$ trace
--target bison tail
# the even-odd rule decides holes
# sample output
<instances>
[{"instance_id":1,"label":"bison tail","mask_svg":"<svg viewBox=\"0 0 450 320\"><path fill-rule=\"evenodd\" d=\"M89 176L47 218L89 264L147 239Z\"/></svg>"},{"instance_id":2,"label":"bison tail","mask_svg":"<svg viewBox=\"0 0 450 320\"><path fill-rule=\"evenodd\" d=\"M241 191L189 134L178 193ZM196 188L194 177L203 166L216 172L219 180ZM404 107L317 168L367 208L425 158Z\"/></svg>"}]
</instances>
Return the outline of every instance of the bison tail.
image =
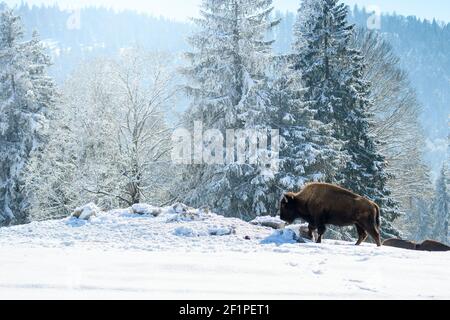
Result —
<instances>
[{"instance_id":1,"label":"bison tail","mask_svg":"<svg viewBox=\"0 0 450 320\"><path fill-rule=\"evenodd\" d=\"M381 225L380 210L379 206L376 204L375 203L376 213L376 223L378 228L380 228Z\"/></svg>"}]
</instances>

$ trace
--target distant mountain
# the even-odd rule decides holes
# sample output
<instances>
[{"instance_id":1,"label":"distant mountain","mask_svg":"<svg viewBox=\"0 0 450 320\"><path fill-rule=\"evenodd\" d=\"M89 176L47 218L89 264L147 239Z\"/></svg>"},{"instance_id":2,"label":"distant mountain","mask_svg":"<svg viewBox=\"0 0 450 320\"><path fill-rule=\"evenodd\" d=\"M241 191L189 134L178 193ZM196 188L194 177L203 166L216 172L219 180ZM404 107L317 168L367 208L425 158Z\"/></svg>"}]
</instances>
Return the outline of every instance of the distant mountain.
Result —
<instances>
[{"instance_id":1,"label":"distant mountain","mask_svg":"<svg viewBox=\"0 0 450 320\"><path fill-rule=\"evenodd\" d=\"M189 48L186 41L193 28L192 24L172 21L164 18L151 16L130 11L116 12L110 9L89 7L74 13L62 10L56 6L30 6L23 4L16 9L22 17L28 33L36 28L50 48L54 59L53 74L59 82L63 81L72 70L84 59L100 56L113 56L125 49L136 44L143 48L178 53L185 51ZM380 33L390 42L401 59L403 67L409 74L412 85L416 88L423 110L421 120L427 136L427 159L434 172L438 171L441 164L445 159L448 144L450 105L450 24L445 24L396 15L386 15L381 18ZM277 16L282 19L272 36L277 40L274 44L274 50L279 53L284 53L290 50L292 39L292 27L295 21L295 14L290 12L284 13L276 12ZM366 27L370 14L355 7L350 18L356 24L361 27Z\"/></svg>"},{"instance_id":2,"label":"distant mountain","mask_svg":"<svg viewBox=\"0 0 450 320\"><path fill-rule=\"evenodd\" d=\"M51 51L54 62L52 72L59 82L63 81L66 77L82 60L100 56L112 56L131 46L137 45L143 48L160 51L177 52L185 51L187 47L186 39L191 29L190 24L176 22L160 17L155 17L130 11L116 12L110 9L91 7L82 9L77 12L73 12L62 10L57 6L30 6L23 4L16 9L18 13L22 18L29 36L34 29L38 31L41 38L45 40Z\"/></svg>"},{"instance_id":3,"label":"distant mountain","mask_svg":"<svg viewBox=\"0 0 450 320\"><path fill-rule=\"evenodd\" d=\"M443 24L436 21L419 20L415 17L393 16L382 16L380 31L391 44L400 58L404 69L408 71L412 85L416 89L424 110L422 118L428 137L433 140L438 139L446 139L448 132L448 117L450 113L450 24ZM358 26L367 26L367 20L370 14L355 7L352 19Z\"/></svg>"}]
</instances>

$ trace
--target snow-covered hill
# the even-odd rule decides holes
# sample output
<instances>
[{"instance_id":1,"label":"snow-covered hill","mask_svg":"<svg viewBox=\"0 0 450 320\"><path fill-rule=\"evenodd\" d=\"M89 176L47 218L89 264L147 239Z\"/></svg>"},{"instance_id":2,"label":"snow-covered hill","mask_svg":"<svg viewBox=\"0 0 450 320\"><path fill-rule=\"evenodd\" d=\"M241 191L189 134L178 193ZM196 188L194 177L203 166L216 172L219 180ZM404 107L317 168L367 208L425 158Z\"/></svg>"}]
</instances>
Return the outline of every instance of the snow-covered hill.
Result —
<instances>
[{"instance_id":1,"label":"snow-covered hill","mask_svg":"<svg viewBox=\"0 0 450 320\"><path fill-rule=\"evenodd\" d=\"M72 217L54 221L36 222L26 225L0 229L0 299L23 298L55 299L78 298L162 299L374 299L450 299L450 253L417 252L387 247L378 248L370 242L358 247L351 243L327 240L322 244L294 242L290 229L281 231L251 224L237 219L225 218L203 210L190 209L180 205L163 208L137 204L134 208L97 213L95 207L89 207L87 211L77 211L85 218L94 213L88 220Z\"/></svg>"}]
</instances>

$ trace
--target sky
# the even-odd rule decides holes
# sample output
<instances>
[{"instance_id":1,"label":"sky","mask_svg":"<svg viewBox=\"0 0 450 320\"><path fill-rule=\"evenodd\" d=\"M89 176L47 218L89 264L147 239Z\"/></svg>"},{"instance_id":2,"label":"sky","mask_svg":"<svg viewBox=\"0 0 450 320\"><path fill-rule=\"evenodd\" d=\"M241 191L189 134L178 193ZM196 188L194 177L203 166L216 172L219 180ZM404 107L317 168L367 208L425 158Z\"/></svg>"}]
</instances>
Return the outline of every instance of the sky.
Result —
<instances>
[{"instance_id":1,"label":"sky","mask_svg":"<svg viewBox=\"0 0 450 320\"><path fill-rule=\"evenodd\" d=\"M38 4L42 3L49 4L57 3L64 8L71 8L89 5L113 6L117 9L133 9L141 12L145 12L157 16L164 16L176 20L184 21L191 17L196 16L198 12L198 5L202 0L76 0L3 0L9 5L15 5L19 4L23 1L33 4ZM356 5L378 10L384 13L391 13L395 12L402 15L414 15L431 20L434 18L441 21L450 22L450 0L344 0L342 1L351 6ZM294 11L299 7L300 0L274 0L274 4L276 8L282 11Z\"/></svg>"}]
</instances>

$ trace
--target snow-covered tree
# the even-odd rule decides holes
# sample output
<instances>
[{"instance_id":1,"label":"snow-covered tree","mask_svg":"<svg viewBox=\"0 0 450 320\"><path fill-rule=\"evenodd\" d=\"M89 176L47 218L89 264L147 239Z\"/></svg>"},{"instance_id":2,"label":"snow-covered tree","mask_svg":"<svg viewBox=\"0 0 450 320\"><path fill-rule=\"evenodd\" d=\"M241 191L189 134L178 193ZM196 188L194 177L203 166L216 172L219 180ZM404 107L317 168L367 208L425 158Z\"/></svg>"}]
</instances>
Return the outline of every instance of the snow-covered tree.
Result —
<instances>
[{"instance_id":1,"label":"snow-covered tree","mask_svg":"<svg viewBox=\"0 0 450 320\"><path fill-rule=\"evenodd\" d=\"M11 223L23 223L27 221L28 202L24 189L23 173L32 152L40 148L46 139L47 118L55 103L57 95L53 81L47 76L47 69L51 63L44 47L35 32L30 41L23 41L23 27L20 19L11 9L5 9L0 15L0 155L0 225L7 225Z\"/></svg>"},{"instance_id":2,"label":"snow-covered tree","mask_svg":"<svg viewBox=\"0 0 450 320\"><path fill-rule=\"evenodd\" d=\"M266 117L270 99L267 84L267 66L272 62L271 41L266 41L266 34L278 22L271 20L272 0L204 0L201 5L200 18L194 20L198 30L189 40L193 50L187 54L189 65L184 71L188 80L187 91L192 99L184 124L191 129L194 121L201 122L205 130L216 129L225 137L227 129L254 129L267 130L272 128ZM248 163L242 164L235 159L228 159L227 163L214 165L199 163L185 167L182 184L185 194L181 199L194 206L207 205L220 213L244 218L259 214L269 214L269 209L266 204L275 200L266 192L275 174L269 169Z\"/></svg>"},{"instance_id":3,"label":"snow-covered tree","mask_svg":"<svg viewBox=\"0 0 450 320\"><path fill-rule=\"evenodd\" d=\"M435 224L433 229L433 233L434 239L447 243L449 240L449 225L450 215L449 204L450 200L449 193L447 188L448 180L447 175L446 168L447 167L443 166L436 184L435 196L433 202L432 206Z\"/></svg>"},{"instance_id":4,"label":"snow-covered tree","mask_svg":"<svg viewBox=\"0 0 450 320\"><path fill-rule=\"evenodd\" d=\"M427 201L420 197L411 199L412 202L404 220L404 226L403 230L408 233L410 239L420 242L432 238L432 234L434 223L434 218L432 212L432 207L429 201Z\"/></svg>"},{"instance_id":5,"label":"snow-covered tree","mask_svg":"<svg viewBox=\"0 0 450 320\"><path fill-rule=\"evenodd\" d=\"M397 236L399 231L391 224L400 214L397 204L392 197L387 185L390 176L386 171L386 162L384 156L376 150L379 143L369 131L373 123L373 114L369 111L372 104L370 97L370 83L364 80L364 58L359 50L352 47L351 42L354 35L354 26L347 24L347 7L337 0L304 0L300 7L294 32L295 36L294 53L296 57L296 67L301 71L306 90L304 98L312 110L316 110L316 119L324 123L333 125L333 136L344 143L343 150L351 157L345 167L334 179L334 181L355 192L371 199L381 206L382 236L387 237Z\"/></svg>"},{"instance_id":6,"label":"snow-covered tree","mask_svg":"<svg viewBox=\"0 0 450 320\"><path fill-rule=\"evenodd\" d=\"M332 136L332 125L326 125L319 120L314 120L315 110L309 108L310 104L303 102L303 95L304 89L302 84L301 73L295 69L290 56L280 56L273 64L269 83L270 89L270 107L268 115L274 127L280 130L279 172L276 174L274 182L276 186L278 200L285 191L299 191L305 183L315 181L331 181L347 159L340 151L342 144ZM278 205L278 201L274 200L274 206Z\"/></svg>"},{"instance_id":7,"label":"snow-covered tree","mask_svg":"<svg viewBox=\"0 0 450 320\"><path fill-rule=\"evenodd\" d=\"M67 217L75 207L87 203L81 198L87 196L81 192L80 184L83 170L79 163L79 131L74 130L74 125L80 122L80 117L76 117L78 110L74 110L60 107L55 112L55 117L49 124L48 130L49 134L48 141L45 147L32 153L24 174L26 190L30 207L29 211L31 220L41 220Z\"/></svg>"},{"instance_id":8,"label":"snow-covered tree","mask_svg":"<svg viewBox=\"0 0 450 320\"><path fill-rule=\"evenodd\" d=\"M174 91L172 86L173 72L167 69L168 59L159 54L150 54L135 50L129 50L117 60L98 59L79 67L63 87L63 104L59 111L57 120L52 123L50 141L42 153L36 153L27 169L27 184L32 204L32 216L36 219L54 218L65 215L79 205L92 201L104 208L127 206L140 202L148 202L160 204L165 200L167 183L171 177L169 157L171 145L170 140L171 131L166 122L166 113L171 105Z\"/></svg>"},{"instance_id":9,"label":"snow-covered tree","mask_svg":"<svg viewBox=\"0 0 450 320\"><path fill-rule=\"evenodd\" d=\"M409 81L409 76L400 66L400 59L394 52L391 45L375 31L360 29L354 38L354 45L360 49L365 58L364 80L371 82L370 98L373 102L370 107L370 111L374 114L374 124L370 128L370 132L380 141L385 143L377 145L377 150L385 155L388 166L385 170L394 177L388 180L388 185L394 198L399 201L401 210L406 214L394 223L405 232L405 236L417 240L424 238L430 222L426 217L430 210L425 210L431 200L432 186L430 175L430 170L424 162L425 148L426 144L422 127L419 120L421 109L416 93Z\"/></svg>"}]
</instances>

